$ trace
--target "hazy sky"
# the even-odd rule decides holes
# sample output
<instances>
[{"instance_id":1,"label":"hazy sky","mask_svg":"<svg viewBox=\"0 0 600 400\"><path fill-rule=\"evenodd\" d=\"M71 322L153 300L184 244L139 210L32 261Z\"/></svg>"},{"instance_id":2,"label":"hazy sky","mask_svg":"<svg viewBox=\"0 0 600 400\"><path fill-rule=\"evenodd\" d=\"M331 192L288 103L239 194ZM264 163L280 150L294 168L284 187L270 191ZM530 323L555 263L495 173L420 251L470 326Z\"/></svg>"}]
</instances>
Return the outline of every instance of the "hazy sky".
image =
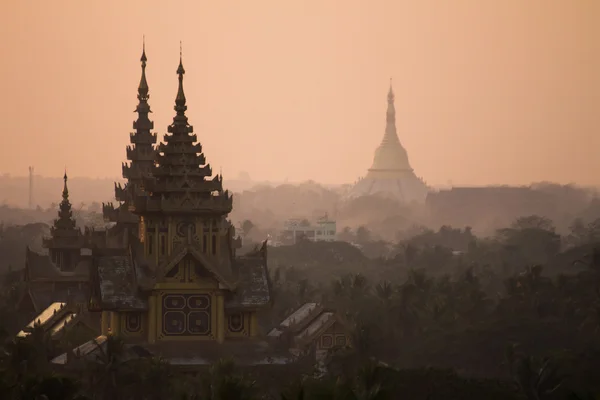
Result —
<instances>
[{"instance_id":1,"label":"hazy sky","mask_svg":"<svg viewBox=\"0 0 600 400\"><path fill-rule=\"evenodd\" d=\"M66 165L73 176L119 177L137 102L142 34L146 34L147 70L155 128L161 139L174 115L179 44L182 39L188 114L214 171L222 167L225 181L246 170L255 179L349 182L366 173L384 131L387 86L391 75L395 85L398 132L417 174L432 184L518 184L544 180L600 185L600 0L279 0L159 1L1 0L0 5L0 119L1 123L0 172L26 176L30 164L42 175L59 176Z\"/></svg>"}]
</instances>

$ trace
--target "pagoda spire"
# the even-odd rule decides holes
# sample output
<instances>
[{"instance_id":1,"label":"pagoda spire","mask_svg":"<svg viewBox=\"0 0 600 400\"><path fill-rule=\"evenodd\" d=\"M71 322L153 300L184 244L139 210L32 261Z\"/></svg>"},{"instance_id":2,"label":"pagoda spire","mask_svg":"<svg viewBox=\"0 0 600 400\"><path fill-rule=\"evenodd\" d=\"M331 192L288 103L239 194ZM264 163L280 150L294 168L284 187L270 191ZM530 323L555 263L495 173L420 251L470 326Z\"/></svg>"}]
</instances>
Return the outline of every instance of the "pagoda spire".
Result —
<instances>
[{"instance_id":1,"label":"pagoda spire","mask_svg":"<svg viewBox=\"0 0 600 400\"><path fill-rule=\"evenodd\" d=\"M68 186L67 184L68 178L67 173L65 168L64 176L63 177L64 183L62 196L63 202L67 202L68 204L69 200Z\"/></svg>"},{"instance_id":2,"label":"pagoda spire","mask_svg":"<svg viewBox=\"0 0 600 400\"><path fill-rule=\"evenodd\" d=\"M387 96L386 125L384 134L381 142L375 153L373 163L370 170L381 170L412 171L408 160L408 156L397 135L396 122L395 97L391 77L390 84Z\"/></svg>"},{"instance_id":3,"label":"pagoda spire","mask_svg":"<svg viewBox=\"0 0 600 400\"><path fill-rule=\"evenodd\" d=\"M145 51L145 36L143 42L143 50L142 55L140 61L141 61L142 73L138 90L138 99L142 102L146 102L149 98L149 90L145 72L147 59Z\"/></svg>"},{"instance_id":4,"label":"pagoda spire","mask_svg":"<svg viewBox=\"0 0 600 400\"><path fill-rule=\"evenodd\" d=\"M139 101L136 111L139 115L141 119L147 119L147 115L151 112L148 102L149 96L149 89L146 76L146 67L147 59L145 51L145 36L143 42L143 49L142 54L140 59L142 71L140 81L138 88L138 93L137 97Z\"/></svg>"},{"instance_id":5,"label":"pagoda spire","mask_svg":"<svg viewBox=\"0 0 600 400\"><path fill-rule=\"evenodd\" d=\"M178 122L183 122L185 118L185 122L187 122L187 118L185 116L185 112L187 109L186 103L186 99L183 87L183 76L185 72L182 61L182 45L180 41L180 60L179 65L177 71L179 83L178 86L178 90L175 102L175 111L177 112L177 116L174 121L178 123L177 117L184 117Z\"/></svg>"},{"instance_id":6,"label":"pagoda spire","mask_svg":"<svg viewBox=\"0 0 600 400\"><path fill-rule=\"evenodd\" d=\"M65 172L63 178L64 183L63 187L62 196L62 200L59 205L58 218L54 222L53 231L60 230L71 230L75 229L76 223L73 217L72 208L69 198L68 183L67 185L68 177L65 169Z\"/></svg>"},{"instance_id":7,"label":"pagoda spire","mask_svg":"<svg viewBox=\"0 0 600 400\"><path fill-rule=\"evenodd\" d=\"M386 126L385 133L381 145L392 143L399 143L396 128L396 114L394 102L395 102L395 95L393 89L392 82L392 78L390 78L390 84L387 96Z\"/></svg>"},{"instance_id":8,"label":"pagoda spire","mask_svg":"<svg viewBox=\"0 0 600 400\"><path fill-rule=\"evenodd\" d=\"M126 156L129 163L122 163L122 174L126 181L125 186L115 183L115 197L121 204L117 210L111 203L103 204L103 212L105 219L114 222L123 221L134 222L138 219L126 212L120 213L120 211L127 211L131 205L136 193L143 194L143 181L146 177L150 176L156 154L155 146L157 139L156 134L152 132L155 124L148 118L151 111L149 103L149 88L146 76L147 56L145 50L145 38L144 36L141 57L141 76L137 91L138 103L135 110L137 118L133 123L134 132L130 132L130 144L126 148Z\"/></svg>"},{"instance_id":9,"label":"pagoda spire","mask_svg":"<svg viewBox=\"0 0 600 400\"><path fill-rule=\"evenodd\" d=\"M176 113L172 124L168 126L163 142L157 146L156 164L152 169L152 176L144 181L144 187L151 198L143 198L136 202L135 212L141 215L160 206L166 212L198 213L200 209L204 213L213 213L217 215L225 215L232 211L232 198L228 191L223 191L222 178L218 175L213 177L211 165L207 163L201 147L185 113L187 109L185 93L183 87L183 76L185 72L182 60L182 51L180 42L180 58L178 67L176 72L178 76L178 87L174 109Z\"/></svg>"}]
</instances>

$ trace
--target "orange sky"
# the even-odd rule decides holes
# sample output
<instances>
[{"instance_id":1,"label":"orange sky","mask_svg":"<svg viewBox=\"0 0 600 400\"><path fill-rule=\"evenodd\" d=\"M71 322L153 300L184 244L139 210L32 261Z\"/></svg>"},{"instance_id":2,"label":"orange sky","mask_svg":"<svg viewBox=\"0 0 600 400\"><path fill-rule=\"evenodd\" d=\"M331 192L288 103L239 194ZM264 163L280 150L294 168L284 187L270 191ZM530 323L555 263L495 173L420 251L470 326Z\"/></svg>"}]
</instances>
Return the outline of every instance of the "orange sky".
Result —
<instances>
[{"instance_id":1,"label":"orange sky","mask_svg":"<svg viewBox=\"0 0 600 400\"><path fill-rule=\"evenodd\" d=\"M215 172L222 166L225 180L245 170L255 179L349 182L366 173L384 130L387 85L390 75L394 80L399 136L408 151L413 168L430 184L518 184L544 180L600 185L600 0L318 0L122 1L30 0L0 2L0 117L1 123L0 172L26 176L28 165L34 165L38 174L58 177L66 165L73 176L118 177L135 110L142 36L146 35L150 100L156 129L161 138L174 115L179 41L183 40L188 115Z\"/></svg>"}]
</instances>

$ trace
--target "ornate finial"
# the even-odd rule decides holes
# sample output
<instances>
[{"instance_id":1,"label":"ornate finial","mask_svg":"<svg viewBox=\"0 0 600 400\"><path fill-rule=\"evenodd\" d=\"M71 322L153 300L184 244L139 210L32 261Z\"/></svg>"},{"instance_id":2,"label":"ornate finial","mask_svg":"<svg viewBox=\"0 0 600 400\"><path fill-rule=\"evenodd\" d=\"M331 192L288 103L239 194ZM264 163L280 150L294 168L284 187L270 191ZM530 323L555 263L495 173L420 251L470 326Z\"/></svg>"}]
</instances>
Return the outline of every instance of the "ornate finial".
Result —
<instances>
[{"instance_id":1,"label":"ornate finial","mask_svg":"<svg viewBox=\"0 0 600 400\"><path fill-rule=\"evenodd\" d=\"M148 94L149 90L147 82L145 73L146 65L147 58L145 52L145 35L143 41L143 50L142 55L140 61L141 61L142 73L140 83L138 89L138 99L141 102L145 102L149 98Z\"/></svg>"},{"instance_id":2,"label":"ornate finial","mask_svg":"<svg viewBox=\"0 0 600 400\"><path fill-rule=\"evenodd\" d=\"M65 167L64 177L63 175L64 184L62 196L64 202L68 202L69 193L68 190L67 182L68 178L66 170L66 168Z\"/></svg>"},{"instance_id":3,"label":"ornate finial","mask_svg":"<svg viewBox=\"0 0 600 400\"><path fill-rule=\"evenodd\" d=\"M179 66L177 71L178 72L176 73L180 75L180 79L182 79L181 77L184 73L185 75L185 71L182 64L182 43L180 40L180 61Z\"/></svg>"},{"instance_id":4,"label":"ornate finial","mask_svg":"<svg viewBox=\"0 0 600 400\"><path fill-rule=\"evenodd\" d=\"M182 44L180 40L180 62L177 71L179 82L178 92L176 98L176 104L175 109L179 114L183 115L187 107L185 106L186 100L183 88L183 75L185 74L185 70L182 63Z\"/></svg>"},{"instance_id":5,"label":"ornate finial","mask_svg":"<svg viewBox=\"0 0 600 400\"><path fill-rule=\"evenodd\" d=\"M395 97L392 85L392 80L390 77L390 85L387 97L387 101L386 122L386 128L382 144L399 142L396 131L395 120L396 122L395 111L395 104L394 106Z\"/></svg>"},{"instance_id":6,"label":"ornate finial","mask_svg":"<svg viewBox=\"0 0 600 400\"><path fill-rule=\"evenodd\" d=\"M140 62L144 63L143 66L145 66L145 63L147 60L145 53L145 35L143 35L143 51Z\"/></svg>"}]
</instances>

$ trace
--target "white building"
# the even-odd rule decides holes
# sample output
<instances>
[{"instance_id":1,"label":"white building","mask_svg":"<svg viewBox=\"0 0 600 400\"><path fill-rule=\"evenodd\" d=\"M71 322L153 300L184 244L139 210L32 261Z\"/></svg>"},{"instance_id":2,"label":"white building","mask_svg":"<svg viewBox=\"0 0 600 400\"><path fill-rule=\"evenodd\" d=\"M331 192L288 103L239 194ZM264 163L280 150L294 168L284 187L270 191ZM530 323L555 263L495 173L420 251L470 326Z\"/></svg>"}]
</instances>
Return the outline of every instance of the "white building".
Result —
<instances>
[{"instance_id":1,"label":"white building","mask_svg":"<svg viewBox=\"0 0 600 400\"><path fill-rule=\"evenodd\" d=\"M336 234L336 222L328 219L327 215L313 223L312 223L307 220L299 219L293 219L287 220L284 224L284 229L281 235L281 240L283 243L290 244L297 243L298 240L303 239L307 239L313 241L334 241Z\"/></svg>"}]
</instances>

